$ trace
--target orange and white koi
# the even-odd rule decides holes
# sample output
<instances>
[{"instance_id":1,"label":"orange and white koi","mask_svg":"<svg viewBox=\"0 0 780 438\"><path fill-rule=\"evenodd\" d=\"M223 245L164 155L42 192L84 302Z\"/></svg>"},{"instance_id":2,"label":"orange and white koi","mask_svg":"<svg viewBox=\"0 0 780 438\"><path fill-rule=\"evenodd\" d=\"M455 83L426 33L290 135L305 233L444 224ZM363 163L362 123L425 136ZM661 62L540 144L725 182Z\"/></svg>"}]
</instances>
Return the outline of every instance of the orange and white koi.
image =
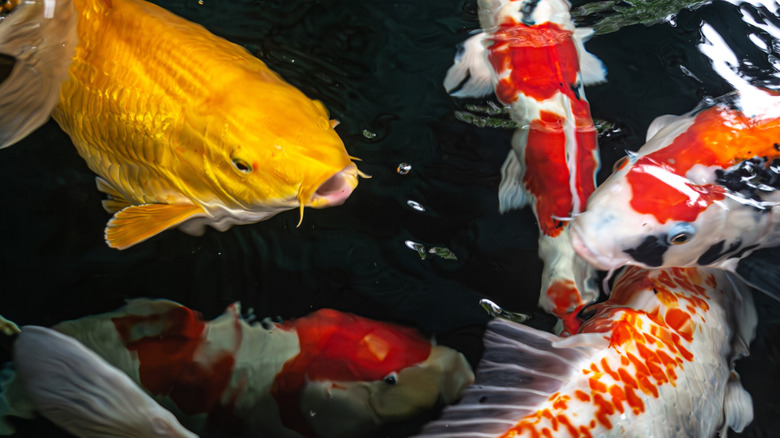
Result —
<instances>
[{"instance_id":1,"label":"orange and white koi","mask_svg":"<svg viewBox=\"0 0 780 438\"><path fill-rule=\"evenodd\" d=\"M479 95L492 85L499 100L510 107L510 114L519 127L512 140L512 148L502 168L502 179L499 190L500 211L504 212L531 204L540 228L539 253L544 265L540 306L563 320L565 332L574 333L578 327L576 312L599 296L593 279L596 272L575 254L569 241L567 225L571 217L580 213L595 187L595 175L599 166L597 135L583 86L604 80L604 69L600 61L584 49L583 42L592 32L587 29L576 29L569 15L570 4L565 0L484 0L479 2L481 25L485 33L476 35L466 42L464 53L448 73L444 84L456 96ZM489 68L484 61L486 46Z\"/></svg>"},{"instance_id":2,"label":"orange and white koi","mask_svg":"<svg viewBox=\"0 0 780 438\"><path fill-rule=\"evenodd\" d=\"M383 424L412 417L443 403L453 403L475 376L463 355L447 347L437 345L414 329L327 309L320 310L301 318L281 323L249 323L241 317L238 303L231 305L223 315L210 322L203 321L198 313L171 301L137 299L115 312L87 317L58 324L54 329L74 338L131 378L165 408L176 414L183 425L198 434L237 431L255 436L292 437L343 437L366 436ZM38 402L56 399L66 405L79 382L58 382L47 379L48 392L34 395ZM71 419L69 427L88 427L95 422L94 411L77 420ZM47 356L43 345L35 354ZM110 393L110 387L96 390ZM8 395L21 392L8 390Z\"/></svg>"},{"instance_id":3,"label":"orange and white koi","mask_svg":"<svg viewBox=\"0 0 780 438\"><path fill-rule=\"evenodd\" d=\"M617 279L608 301L592 306L596 313L583 324L579 333L563 338L506 320L495 319L489 323L485 338L486 351L477 369L476 383L466 390L460 403L446 408L441 419L428 425L420 436L425 438L494 437L712 437L717 430L729 427L739 432L753 420L752 400L733 369L734 361L744 355L755 333L757 315L749 289L730 272L711 268L676 268L651 270L630 266Z\"/></svg>"},{"instance_id":4,"label":"orange and white koi","mask_svg":"<svg viewBox=\"0 0 780 438\"><path fill-rule=\"evenodd\" d=\"M574 219L571 235L575 249L581 256L600 269L611 270L627 263L649 267L690 266L715 266L733 270L739 259L756 249L780 244L780 155L780 98L766 94L762 99L762 108L756 113L743 111L742 95L728 96L683 116L665 116L656 120L648 131L649 141L638 151L617 164L615 173L592 195L586 212Z\"/></svg>"},{"instance_id":5,"label":"orange and white koi","mask_svg":"<svg viewBox=\"0 0 780 438\"><path fill-rule=\"evenodd\" d=\"M714 28L705 22L700 30L705 40L698 49L712 61L714 70L738 91L706 102L689 113L680 116L668 115L657 118L648 128L647 141L636 153L631 153L616 164L614 173L589 199L586 212L574 219L571 236L575 249L581 256L600 269L611 270L628 263L647 267L712 266L734 270L739 260L756 249L780 245L780 135L780 95L754 86L748 78L738 74L738 58ZM780 28L773 26L774 21L756 22L756 18L745 14L746 21L772 35L780 36Z\"/></svg>"},{"instance_id":6,"label":"orange and white koi","mask_svg":"<svg viewBox=\"0 0 780 438\"><path fill-rule=\"evenodd\" d=\"M289 209L309 207L319 208L342 204L356 187L358 170L348 155L323 104L304 95L244 49L212 34L205 29L144 0L36 0L17 5L8 15L20 18L0 23L0 34L10 37L3 46L28 48L19 55L13 75L4 82L0 110L16 112L15 99L29 97L39 104L38 110L25 111L24 117L0 116L0 136L7 146L44 121L51 111L51 90L60 93L52 115L96 175L98 189L110 196L102 205L112 216L104 233L109 246L123 250L175 226L193 235L203 234L206 224L222 231L236 224L254 223ZM42 75L38 70L57 66L56 74ZM53 12L76 20L57 22L61 16L45 18ZM64 83L60 81L62 66L69 66Z\"/></svg>"}]
</instances>

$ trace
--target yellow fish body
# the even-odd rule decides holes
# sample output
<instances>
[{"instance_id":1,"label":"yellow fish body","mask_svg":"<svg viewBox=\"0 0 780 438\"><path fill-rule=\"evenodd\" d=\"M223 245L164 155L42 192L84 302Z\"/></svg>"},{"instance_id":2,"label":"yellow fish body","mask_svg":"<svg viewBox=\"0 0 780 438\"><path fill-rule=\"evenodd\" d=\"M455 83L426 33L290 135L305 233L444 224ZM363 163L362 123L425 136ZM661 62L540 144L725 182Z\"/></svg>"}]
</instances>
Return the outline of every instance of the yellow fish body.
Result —
<instances>
[{"instance_id":1,"label":"yellow fish body","mask_svg":"<svg viewBox=\"0 0 780 438\"><path fill-rule=\"evenodd\" d=\"M201 26L185 20L157 6L141 0L74 0L78 39L67 79L61 86L58 104L51 115L71 139L90 168L99 175L98 188L109 195L103 206L114 215L105 230L108 245L122 250L174 226L192 234L201 234L206 224L223 231L233 225L258 222L285 210L307 206L318 208L342 204L357 185L357 167L352 163L322 103L311 100L243 48L213 35Z\"/></svg>"}]
</instances>

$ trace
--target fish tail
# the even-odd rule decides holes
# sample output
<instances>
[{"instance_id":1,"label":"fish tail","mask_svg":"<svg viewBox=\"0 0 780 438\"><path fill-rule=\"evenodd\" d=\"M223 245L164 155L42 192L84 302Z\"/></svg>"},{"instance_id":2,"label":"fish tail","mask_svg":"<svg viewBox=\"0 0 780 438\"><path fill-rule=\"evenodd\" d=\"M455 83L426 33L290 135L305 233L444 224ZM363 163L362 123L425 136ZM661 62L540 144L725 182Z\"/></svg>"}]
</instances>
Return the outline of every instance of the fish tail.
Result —
<instances>
[{"instance_id":1,"label":"fish tail","mask_svg":"<svg viewBox=\"0 0 780 438\"><path fill-rule=\"evenodd\" d=\"M71 0L37 0L17 3L0 22L0 92L0 148L12 145L45 123L58 102L60 86L68 78L68 71L77 41L76 30L76 13Z\"/></svg>"}]
</instances>

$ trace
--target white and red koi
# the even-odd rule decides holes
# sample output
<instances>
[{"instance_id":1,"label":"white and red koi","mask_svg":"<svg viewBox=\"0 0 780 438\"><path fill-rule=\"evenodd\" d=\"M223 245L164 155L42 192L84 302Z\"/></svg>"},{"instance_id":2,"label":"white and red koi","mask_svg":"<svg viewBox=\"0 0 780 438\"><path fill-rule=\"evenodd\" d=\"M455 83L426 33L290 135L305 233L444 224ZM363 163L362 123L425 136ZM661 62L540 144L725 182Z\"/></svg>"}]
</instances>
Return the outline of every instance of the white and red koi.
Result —
<instances>
[{"instance_id":1,"label":"white and red koi","mask_svg":"<svg viewBox=\"0 0 780 438\"><path fill-rule=\"evenodd\" d=\"M447 347L439 346L413 329L327 309L285 323L248 323L240 317L238 304L231 305L223 315L210 322L204 322L196 312L171 301L138 299L117 311L58 324L54 329L72 336L133 379L164 407L177 415L184 426L197 433L239 433L279 437L339 437L364 436L385 423L409 418L437 405L456 401L465 387L473 381L473 373L463 355ZM58 394L63 403L67 403L68 395Z\"/></svg>"},{"instance_id":2,"label":"white and red koi","mask_svg":"<svg viewBox=\"0 0 780 438\"><path fill-rule=\"evenodd\" d=\"M597 134L583 88L583 84L604 81L604 71L600 61L585 51L582 40L591 34L588 29L576 29L569 15L570 4L565 0L484 0L479 2L481 24L486 34L473 37L465 46L466 52L449 72L444 86L451 90L456 89L468 73L471 77L454 96L477 95L491 84L499 100L510 107L510 113L519 126L512 140L512 149L503 166L499 194L500 208L503 212L530 204L535 212L540 230L539 253L544 263L540 306L563 320L565 330L570 333L576 332L578 324L575 314L599 295L594 283L589 281L596 273L575 254L569 241L567 225L573 216L581 212L589 196L595 188L595 175L599 166ZM485 72L479 54L483 39L492 72Z\"/></svg>"},{"instance_id":3,"label":"white and red koi","mask_svg":"<svg viewBox=\"0 0 780 438\"><path fill-rule=\"evenodd\" d=\"M765 93L758 112L745 112L742 103L744 96L730 95L714 104L681 116L665 116L656 120L648 131L649 140L637 153L618 163L615 172L589 199L587 211L574 220L571 236L576 250L581 256L600 269L611 270L628 263L647 267L694 266L716 266L732 270L740 258L756 249L780 244L780 156L780 98Z\"/></svg>"},{"instance_id":4,"label":"white and red koi","mask_svg":"<svg viewBox=\"0 0 780 438\"><path fill-rule=\"evenodd\" d=\"M476 382L464 392L462 402L445 409L442 418L426 427L420 437L627 437L711 437L719 429L731 428L739 432L753 420L752 401L733 369L734 361L747 353L747 347L755 332L757 315L749 289L729 272L711 268L675 268L653 271L631 266L620 275L608 300L594 306L595 314L583 324L579 333L563 338L499 318L490 322L485 337L486 352L477 370Z\"/></svg>"}]
</instances>

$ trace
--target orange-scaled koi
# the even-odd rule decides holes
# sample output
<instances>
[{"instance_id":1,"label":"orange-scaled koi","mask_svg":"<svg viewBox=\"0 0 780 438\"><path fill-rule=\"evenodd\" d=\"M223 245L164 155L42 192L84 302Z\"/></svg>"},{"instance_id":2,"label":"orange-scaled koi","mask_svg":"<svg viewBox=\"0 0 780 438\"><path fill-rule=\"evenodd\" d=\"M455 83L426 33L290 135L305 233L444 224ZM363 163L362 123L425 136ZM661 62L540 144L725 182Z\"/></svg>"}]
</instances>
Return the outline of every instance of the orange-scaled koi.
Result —
<instances>
[{"instance_id":1,"label":"orange-scaled koi","mask_svg":"<svg viewBox=\"0 0 780 438\"><path fill-rule=\"evenodd\" d=\"M729 427L739 432L753 419L752 401L733 369L734 361L747 354L757 323L757 315L749 289L730 272L711 268L676 268L653 270L629 267L617 279L608 301L593 306L594 315L583 324L579 333L563 338L506 320L495 319L489 323L485 338L486 351L478 367L475 384L468 388L459 404L446 408L442 418L428 425L420 436L425 438L530 437L712 437L717 430Z\"/></svg>"},{"instance_id":2,"label":"orange-scaled koi","mask_svg":"<svg viewBox=\"0 0 780 438\"><path fill-rule=\"evenodd\" d=\"M492 85L499 100L509 106L512 117L519 126L512 140L512 148L502 168L502 179L499 189L500 210L504 212L530 204L535 212L540 230L539 253L544 263L540 306L563 320L565 332L574 333L578 327L576 312L599 296L593 279L596 272L575 254L569 241L567 225L573 216L581 212L595 187L595 175L599 166L597 134L582 86L604 80L604 70L599 60L584 50L583 41L592 32L587 29L576 29L569 15L570 4L565 0L484 0L479 2L481 25L485 32L466 41L464 53L448 73L444 86L456 96L479 95ZM486 46L488 64L484 62Z\"/></svg>"}]
</instances>

